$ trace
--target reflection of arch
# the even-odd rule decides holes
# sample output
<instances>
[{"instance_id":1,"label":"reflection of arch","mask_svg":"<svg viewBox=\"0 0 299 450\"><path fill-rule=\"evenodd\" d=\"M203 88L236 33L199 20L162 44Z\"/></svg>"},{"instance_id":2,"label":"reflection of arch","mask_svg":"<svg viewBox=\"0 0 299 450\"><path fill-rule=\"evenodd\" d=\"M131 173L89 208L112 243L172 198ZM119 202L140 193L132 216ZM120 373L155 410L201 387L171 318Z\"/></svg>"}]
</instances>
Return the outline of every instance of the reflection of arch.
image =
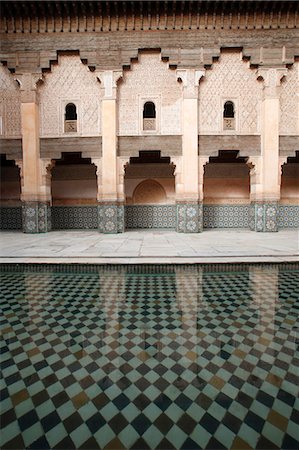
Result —
<instances>
[{"instance_id":1,"label":"reflection of arch","mask_svg":"<svg viewBox=\"0 0 299 450\"><path fill-rule=\"evenodd\" d=\"M150 204L165 203L166 199L166 193L164 189L160 183L154 180L149 179L145 180L138 184L133 193L133 204Z\"/></svg>"}]
</instances>

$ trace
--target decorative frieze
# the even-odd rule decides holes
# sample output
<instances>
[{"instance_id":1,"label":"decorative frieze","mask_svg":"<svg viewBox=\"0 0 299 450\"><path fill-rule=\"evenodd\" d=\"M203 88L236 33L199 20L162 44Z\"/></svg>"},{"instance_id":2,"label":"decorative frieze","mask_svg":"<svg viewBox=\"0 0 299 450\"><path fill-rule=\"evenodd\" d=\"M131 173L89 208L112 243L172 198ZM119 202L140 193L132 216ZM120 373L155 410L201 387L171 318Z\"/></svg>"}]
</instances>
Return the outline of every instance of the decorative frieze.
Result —
<instances>
[{"instance_id":1,"label":"decorative frieze","mask_svg":"<svg viewBox=\"0 0 299 450\"><path fill-rule=\"evenodd\" d=\"M99 232L107 234L111 234L120 233L124 231L124 206L115 204L98 204L98 228Z\"/></svg>"},{"instance_id":2,"label":"decorative frieze","mask_svg":"<svg viewBox=\"0 0 299 450\"><path fill-rule=\"evenodd\" d=\"M129 229L136 229L140 228L145 229L157 228L164 229L176 229L176 205L125 205L125 227Z\"/></svg>"},{"instance_id":3,"label":"decorative frieze","mask_svg":"<svg viewBox=\"0 0 299 450\"><path fill-rule=\"evenodd\" d=\"M250 207L249 226L252 231L263 232L274 232L278 231L278 214L279 208L277 202L252 202Z\"/></svg>"},{"instance_id":4,"label":"decorative frieze","mask_svg":"<svg viewBox=\"0 0 299 450\"><path fill-rule=\"evenodd\" d=\"M183 233L197 233L202 231L203 225L203 208L202 203L180 203L176 205L177 218L176 231Z\"/></svg>"},{"instance_id":5,"label":"decorative frieze","mask_svg":"<svg viewBox=\"0 0 299 450\"><path fill-rule=\"evenodd\" d=\"M0 206L0 230L21 230L22 228L22 207L18 206Z\"/></svg>"},{"instance_id":6,"label":"decorative frieze","mask_svg":"<svg viewBox=\"0 0 299 450\"><path fill-rule=\"evenodd\" d=\"M250 205L235 204L237 205L224 204L219 205L203 204L203 228L249 228L249 213Z\"/></svg>"},{"instance_id":7,"label":"decorative frieze","mask_svg":"<svg viewBox=\"0 0 299 450\"><path fill-rule=\"evenodd\" d=\"M41 233L51 231L51 208L48 203L34 202L23 202L22 207L22 215L23 231L26 233Z\"/></svg>"}]
</instances>

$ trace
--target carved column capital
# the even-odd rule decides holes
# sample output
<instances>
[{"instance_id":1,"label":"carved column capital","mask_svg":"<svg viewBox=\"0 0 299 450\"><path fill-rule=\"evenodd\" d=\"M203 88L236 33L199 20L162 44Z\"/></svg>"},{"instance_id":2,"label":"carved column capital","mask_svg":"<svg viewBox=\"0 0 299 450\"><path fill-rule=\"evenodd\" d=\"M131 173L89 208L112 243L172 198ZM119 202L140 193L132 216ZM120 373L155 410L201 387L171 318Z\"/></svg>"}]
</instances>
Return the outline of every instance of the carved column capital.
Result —
<instances>
[{"instance_id":1,"label":"carved column capital","mask_svg":"<svg viewBox=\"0 0 299 450\"><path fill-rule=\"evenodd\" d=\"M18 82L20 86L21 98L21 102L24 103L37 103L37 85L38 81L42 80L42 73L21 73L19 74L15 74L14 79Z\"/></svg>"},{"instance_id":2,"label":"carved column capital","mask_svg":"<svg viewBox=\"0 0 299 450\"><path fill-rule=\"evenodd\" d=\"M270 98L275 98L279 97L279 89L281 85L281 81L283 77L287 75L288 69L283 67L278 67L274 68L270 67L262 67L257 70L257 78L262 78L264 83L264 93L265 97Z\"/></svg>"},{"instance_id":3,"label":"carved column capital","mask_svg":"<svg viewBox=\"0 0 299 450\"><path fill-rule=\"evenodd\" d=\"M116 99L117 93L117 83L119 79L123 77L123 72L120 70L108 70L104 71L97 71L97 73L96 74L102 85L103 93L103 99Z\"/></svg>"},{"instance_id":4,"label":"carved column capital","mask_svg":"<svg viewBox=\"0 0 299 450\"><path fill-rule=\"evenodd\" d=\"M177 69L176 71L177 79L181 79L183 86L183 90L184 98L197 98L198 96L198 88L200 80L205 74L205 69Z\"/></svg>"}]
</instances>

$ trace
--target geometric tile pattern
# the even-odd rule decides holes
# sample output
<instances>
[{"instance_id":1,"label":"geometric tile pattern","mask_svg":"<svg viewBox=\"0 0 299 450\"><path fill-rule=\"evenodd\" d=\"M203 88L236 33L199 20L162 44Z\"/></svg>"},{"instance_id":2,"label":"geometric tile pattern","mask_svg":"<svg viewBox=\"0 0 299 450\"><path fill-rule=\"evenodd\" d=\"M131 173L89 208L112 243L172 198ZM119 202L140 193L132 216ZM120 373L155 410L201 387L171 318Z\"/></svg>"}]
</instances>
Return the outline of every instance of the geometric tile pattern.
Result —
<instances>
[{"instance_id":1,"label":"geometric tile pattern","mask_svg":"<svg viewBox=\"0 0 299 450\"><path fill-rule=\"evenodd\" d=\"M175 231L185 233L198 233L202 231L203 221L203 207L202 203L181 203L177 205L177 227Z\"/></svg>"},{"instance_id":2,"label":"geometric tile pattern","mask_svg":"<svg viewBox=\"0 0 299 450\"><path fill-rule=\"evenodd\" d=\"M51 231L51 209L50 205L46 203L36 202L22 202L22 214L23 232L28 233L39 233L44 232Z\"/></svg>"},{"instance_id":3,"label":"geometric tile pattern","mask_svg":"<svg viewBox=\"0 0 299 450\"><path fill-rule=\"evenodd\" d=\"M22 228L22 207L20 206L15 207L1 206L0 209L0 229L3 230L21 230Z\"/></svg>"},{"instance_id":4,"label":"geometric tile pattern","mask_svg":"<svg viewBox=\"0 0 299 450\"><path fill-rule=\"evenodd\" d=\"M203 205L203 224L204 228L249 228L249 205Z\"/></svg>"},{"instance_id":5,"label":"geometric tile pattern","mask_svg":"<svg viewBox=\"0 0 299 450\"><path fill-rule=\"evenodd\" d=\"M176 225L176 205L125 205L125 224L126 228L132 228L136 229L141 228L160 228L175 229Z\"/></svg>"},{"instance_id":6,"label":"geometric tile pattern","mask_svg":"<svg viewBox=\"0 0 299 450\"><path fill-rule=\"evenodd\" d=\"M53 229L57 230L66 229L97 229L98 225L97 206L52 206L52 221Z\"/></svg>"},{"instance_id":7,"label":"geometric tile pattern","mask_svg":"<svg viewBox=\"0 0 299 450\"><path fill-rule=\"evenodd\" d=\"M249 225L251 230L261 232L274 232L278 231L278 202L266 202L268 203L260 202L253 202L250 206L250 212Z\"/></svg>"},{"instance_id":8,"label":"geometric tile pattern","mask_svg":"<svg viewBox=\"0 0 299 450\"><path fill-rule=\"evenodd\" d=\"M279 205L278 216L278 227L281 228L299 228L299 205Z\"/></svg>"},{"instance_id":9,"label":"geometric tile pattern","mask_svg":"<svg viewBox=\"0 0 299 450\"><path fill-rule=\"evenodd\" d=\"M124 206L116 204L102 204L98 206L98 229L100 233L110 234L115 233L119 233L124 232Z\"/></svg>"},{"instance_id":10,"label":"geometric tile pattern","mask_svg":"<svg viewBox=\"0 0 299 450\"><path fill-rule=\"evenodd\" d=\"M149 270L141 266L101 269L98 273L62 272L57 271L33 273L27 267L26 271L1 273L1 326L2 330L1 355L2 383L1 421L2 431L0 445L2 449L229 449L297 449L299 444L298 349L299 270L275 266L251 266L238 271L224 270L209 272L201 267L175 266L167 269L151 266Z\"/></svg>"}]
</instances>

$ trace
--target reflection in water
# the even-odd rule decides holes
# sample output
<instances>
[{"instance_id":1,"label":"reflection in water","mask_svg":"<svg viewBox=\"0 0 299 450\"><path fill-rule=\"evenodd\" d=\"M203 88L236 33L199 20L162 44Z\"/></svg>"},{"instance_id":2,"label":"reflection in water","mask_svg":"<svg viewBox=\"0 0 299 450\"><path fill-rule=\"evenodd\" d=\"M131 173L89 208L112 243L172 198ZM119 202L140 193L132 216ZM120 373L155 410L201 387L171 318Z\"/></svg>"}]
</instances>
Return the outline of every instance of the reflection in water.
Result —
<instances>
[{"instance_id":1,"label":"reflection in water","mask_svg":"<svg viewBox=\"0 0 299 450\"><path fill-rule=\"evenodd\" d=\"M2 437L1 448L185 448L298 448L298 341L299 271L297 266L255 265L234 267L224 266L121 266L60 269L47 267L43 272L17 269L1 273L2 334L3 338L1 346L4 393L1 408Z\"/></svg>"}]
</instances>

